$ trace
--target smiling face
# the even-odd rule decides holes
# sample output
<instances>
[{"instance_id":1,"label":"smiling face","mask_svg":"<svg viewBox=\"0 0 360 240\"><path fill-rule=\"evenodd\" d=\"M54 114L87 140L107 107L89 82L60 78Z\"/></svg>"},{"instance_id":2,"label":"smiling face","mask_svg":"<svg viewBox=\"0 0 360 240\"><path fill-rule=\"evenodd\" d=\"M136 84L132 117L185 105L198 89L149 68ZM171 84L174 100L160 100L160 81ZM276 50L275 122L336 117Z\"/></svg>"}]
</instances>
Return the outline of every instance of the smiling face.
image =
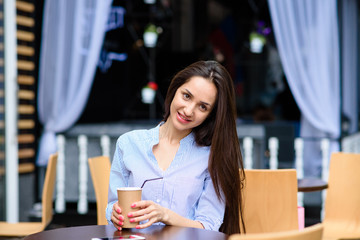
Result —
<instances>
[{"instance_id":1,"label":"smiling face","mask_svg":"<svg viewBox=\"0 0 360 240\"><path fill-rule=\"evenodd\" d=\"M191 132L193 128L197 127L204 122L211 112L215 104L217 96L217 89L214 83L202 77L196 76L190 78L190 80L185 83L178 88L172 101L170 107L170 114L169 119L174 128L179 131Z\"/></svg>"}]
</instances>

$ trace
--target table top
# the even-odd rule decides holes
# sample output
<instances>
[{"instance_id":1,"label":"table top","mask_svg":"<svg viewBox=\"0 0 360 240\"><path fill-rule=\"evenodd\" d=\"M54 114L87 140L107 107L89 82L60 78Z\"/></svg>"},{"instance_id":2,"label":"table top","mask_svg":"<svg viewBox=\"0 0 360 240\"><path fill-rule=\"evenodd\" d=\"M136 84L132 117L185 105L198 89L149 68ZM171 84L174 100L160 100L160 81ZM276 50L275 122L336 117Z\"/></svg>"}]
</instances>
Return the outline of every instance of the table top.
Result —
<instances>
[{"instance_id":1,"label":"table top","mask_svg":"<svg viewBox=\"0 0 360 240\"><path fill-rule=\"evenodd\" d=\"M325 189L329 186L328 185L326 182L319 178L315 178L310 177L306 178L298 179L298 191L301 192L305 192L320 191Z\"/></svg>"},{"instance_id":2,"label":"table top","mask_svg":"<svg viewBox=\"0 0 360 240\"><path fill-rule=\"evenodd\" d=\"M227 240L229 235L219 232L201 229L171 226L164 226L154 225L145 229L123 229L122 231L118 231L113 225L92 225L90 226L86 226L61 228L45 231L30 235L24 238L24 240L65 240L90 240L93 238L105 238L103 237L114 238L123 236L134 235L143 236L147 240L178 240L191 239L195 240L199 239L214 240Z\"/></svg>"}]
</instances>

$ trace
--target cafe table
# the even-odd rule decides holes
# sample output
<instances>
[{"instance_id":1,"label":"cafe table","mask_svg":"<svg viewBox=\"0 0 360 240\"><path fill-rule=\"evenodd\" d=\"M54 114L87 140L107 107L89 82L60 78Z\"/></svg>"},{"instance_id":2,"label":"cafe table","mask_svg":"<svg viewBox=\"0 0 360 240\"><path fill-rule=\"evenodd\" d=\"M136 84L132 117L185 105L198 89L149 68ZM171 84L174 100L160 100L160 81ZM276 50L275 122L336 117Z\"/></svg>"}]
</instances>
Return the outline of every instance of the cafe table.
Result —
<instances>
[{"instance_id":1,"label":"cafe table","mask_svg":"<svg viewBox=\"0 0 360 240\"><path fill-rule=\"evenodd\" d=\"M113 225L92 225L88 226L71 227L48 230L30 235L24 238L24 240L79 240L106 239L110 240L113 238L114 240L121 239L135 239L158 240L184 240L188 239L197 240L203 239L210 240L224 240L228 239L228 235L220 232L202 229L171 226L164 226L154 225L145 229L123 229L122 231L118 231Z\"/></svg>"},{"instance_id":2,"label":"cafe table","mask_svg":"<svg viewBox=\"0 0 360 240\"><path fill-rule=\"evenodd\" d=\"M311 192L325 190L328 186L327 182L326 182L319 178L312 177L308 177L306 178L298 179L298 192Z\"/></svg>"}]
</instances>

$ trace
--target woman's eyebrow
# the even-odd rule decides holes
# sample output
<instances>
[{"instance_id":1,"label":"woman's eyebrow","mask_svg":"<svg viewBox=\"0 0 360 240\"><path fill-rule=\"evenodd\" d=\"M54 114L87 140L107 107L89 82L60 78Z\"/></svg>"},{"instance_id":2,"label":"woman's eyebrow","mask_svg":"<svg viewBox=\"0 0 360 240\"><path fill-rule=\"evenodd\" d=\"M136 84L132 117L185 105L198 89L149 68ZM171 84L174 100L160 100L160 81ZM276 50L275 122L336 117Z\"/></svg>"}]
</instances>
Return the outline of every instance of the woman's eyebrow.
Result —
<instances>
[{"instance_id":1,"label":"woman's eyebrow","mask_svg":"<svg viewBox=\"0 0 360 240\"><path fill-rule=\"evenodd\" d=\"M190 92L191 91L185 88L185 90L192 98L193 96L194 95Z\"/></svg>"},{"instance_id":2,"label":"woman's eyebrow","mask_svg":"<svg viewBox=\"0 0 360 240\"><path fill-rule=\"evenodd\" d=\"M201 101L202 104L212 107L210 106L212 105L206 102L203 102Z\"/></svg>"}]
</instances>

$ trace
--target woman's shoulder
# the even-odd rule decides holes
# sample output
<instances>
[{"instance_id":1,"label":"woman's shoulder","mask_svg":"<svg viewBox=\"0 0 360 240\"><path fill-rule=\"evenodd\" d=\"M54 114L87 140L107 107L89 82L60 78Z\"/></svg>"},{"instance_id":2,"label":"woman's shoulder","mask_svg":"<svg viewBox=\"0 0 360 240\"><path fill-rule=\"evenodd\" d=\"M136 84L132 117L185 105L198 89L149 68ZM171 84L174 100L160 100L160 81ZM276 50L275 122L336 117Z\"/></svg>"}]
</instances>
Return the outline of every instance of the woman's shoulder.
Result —
<instances>
[{"instance_id":1,"label":"woman's shoulder","mask_svg":"<svg viewBox=\"0 0 360 240\"><path fill-rule=\"evenodd\" d=\"M200 145L194 140L193 140L191 145L189 146L192 148L186 150L192 153L190 154L195 154L199 156L203 156L207 158L210 154L211 148L211 146L206 146Z\"/></svg>"},{"instance_id":2,"label":"woman's shoulder","mask_svg":"<svg viewBox=\"0 0 360 240\"><path fill-rule=\"evenodd\" d=\"M204 153L210 153L211 147L212 146L202 146L195 143L194 142L194 147L195 151L201 152Z\"/></svg>"}]
</instances>

